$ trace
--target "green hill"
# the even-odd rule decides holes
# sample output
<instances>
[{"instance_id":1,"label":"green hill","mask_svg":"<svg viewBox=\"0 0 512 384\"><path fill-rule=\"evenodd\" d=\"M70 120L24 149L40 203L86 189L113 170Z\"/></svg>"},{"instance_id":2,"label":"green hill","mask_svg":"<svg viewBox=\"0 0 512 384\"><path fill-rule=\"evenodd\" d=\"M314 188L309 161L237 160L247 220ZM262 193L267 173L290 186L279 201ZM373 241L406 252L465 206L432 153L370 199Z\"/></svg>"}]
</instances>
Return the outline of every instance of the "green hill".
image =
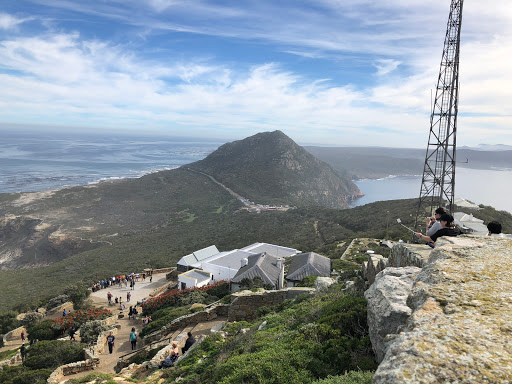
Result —
<instances>
[{"instance_id":1,"label":"green hill","mask_svg":"<svg viewBox=\"0 0 512 384\"><path fill-rule=\"evenodd\" d=\"M204 159L184 167L206 173L244 197L260 204L274 204L303 206L307 205L324 206L330 208L348 208L348 201L362 195L356 185L349 179L312 155L280 131L260 133L242 140L225 144Z\"/></svg>"}]
</instances>

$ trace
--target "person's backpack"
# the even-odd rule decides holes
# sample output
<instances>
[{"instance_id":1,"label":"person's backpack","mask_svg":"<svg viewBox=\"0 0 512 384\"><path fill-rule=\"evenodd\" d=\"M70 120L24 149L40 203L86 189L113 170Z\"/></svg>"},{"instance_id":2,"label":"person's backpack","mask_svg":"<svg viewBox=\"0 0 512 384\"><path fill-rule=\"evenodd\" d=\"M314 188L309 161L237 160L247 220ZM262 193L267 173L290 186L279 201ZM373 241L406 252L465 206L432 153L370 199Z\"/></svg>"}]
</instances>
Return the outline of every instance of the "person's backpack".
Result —
<instances>
[{"instance_id":1,"label":"person's backpack","mask_svg":"<svg viewBox=\"0 0 512 384\"><path fill-rule=\"evenodd\" d=\"M137 334L135 332L131 332L130 335L130 341L136 341L137 339Z\"/></svg>"}]
</instances>

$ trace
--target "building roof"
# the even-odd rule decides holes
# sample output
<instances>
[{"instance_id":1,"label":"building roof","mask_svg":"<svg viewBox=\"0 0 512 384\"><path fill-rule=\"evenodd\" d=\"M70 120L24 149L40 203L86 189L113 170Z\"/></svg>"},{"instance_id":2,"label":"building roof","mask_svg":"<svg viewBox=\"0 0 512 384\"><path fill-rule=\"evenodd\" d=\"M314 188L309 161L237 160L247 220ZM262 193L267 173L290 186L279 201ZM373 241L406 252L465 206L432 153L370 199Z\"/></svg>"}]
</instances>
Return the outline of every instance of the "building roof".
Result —
<instances>
[{"instance_id":1,"label":"building roof","mask_svg":"<svg viewBox=\"0 0 512 384\"><path fill-rule=\"evenodd\" d=\"M241 249L242 251L246 251L255 254L264 252L272 256L277 257L288 257L299 253L299 251L295 249L276 245L267 243L255 243Z\"/></svg>"},{"instance_id":2,"label":"building roof","mask_svg":"<svg viewBox=\"0 0 512 384\"><path fill-rule=\"evenodd\" d=\"M463 230L468 231L472 234L481 235L487 235L488 231L487 227L483 223L484 221L475 217L471 214L467 214L463 212L455 212L454 214L455 224L459 225Z\"/></svg>"},{"instance_id":3,"label":"building roof","mask_svg":"<svg viewBox=\"0 0 512 384\"><path fill-rule=\"evenodd\" d=\"M198 262L208 258L214 255L220 253L215 245L213 245L196 251L191 254L185 256L180 259L177 264L179 265L190 266Z\"/></svg>"},{"instance_id":4,"label":"building roof","mask_svg":"<svg viewBox=\"0 0 512 384\"><path fill-rule=\"evenodd\" d=\"M213 257L203 261L203 264L212 264L220 266L237 270L241 267L241 259L250 257L253 253L236 249L231 251L226 252L222 252L218 254Z\"/></svg>"},{"instance_id":5,"label":"building roof","mask_svg":"<svg viewBox=\"0 0 512 384\"><path fill-rule=\"evenodd\" d=\"M305 277L315 275L327 277L330 277L331 259L313 252L309 252L307 253L303 253L293 256L286 279L288 280L299 281L303 280Z\"/></svg>"},{"instance_id":6,"label":"building roof","mask_svg":"<svg viewBox=\"0 0 512 384\"><path fill-rule=\"evenodd\" d=\"M195 279L198 283L201 282L212 279L211 278L211 273L197 269L193 269L178 275L180 276L187 277L193 279Z\"/></svg>"},{"instance_id":7,"label":"building roof","mask_svg":"<svg viewBox=\"0 0 512 384\"><path fill-rule=\"evenodd\" d=\"M454 200L454 204L459 207L466 208L480 209L478 205L470 202L462 198L457 198Z\"/></svg>"},{"instance_id":8,"label":"building roof","mask_svg":"<svg viewBox=\"0 0 512 384\"><path fill-rule=\"evenodd\" d=\"M232 282L239 283L245 278L252 279L259 277L267 284L277 285L280 272L280 268L277 266L278 258L272 256L264 252L259 254L251 255L248 258L248 263L245 267L240 268L232 280Z\"/></svg>"},{"instance_id":9,"label":"building roof","mask_svg":"<svg viewBox=\"0 0 512 384\"><path fill-rule=\"evenodd\" d=\"M455 212L454 215L454 219L459 221L462 222L468 222L479 223L483 223L484 221L473 216L473 214L467 214L463 212Z\"/></svg>"}]
</instances>

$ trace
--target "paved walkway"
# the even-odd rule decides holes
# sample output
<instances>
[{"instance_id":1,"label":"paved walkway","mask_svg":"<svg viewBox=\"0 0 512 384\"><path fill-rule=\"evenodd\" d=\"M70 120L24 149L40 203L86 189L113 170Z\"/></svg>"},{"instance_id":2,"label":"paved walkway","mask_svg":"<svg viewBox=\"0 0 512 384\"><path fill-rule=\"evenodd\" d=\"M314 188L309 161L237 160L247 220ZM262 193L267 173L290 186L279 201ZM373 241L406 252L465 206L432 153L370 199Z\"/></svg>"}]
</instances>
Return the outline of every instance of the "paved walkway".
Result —
<instances>
[{"instance_id":1,"label":"paved walkway","mask_svg":"<svg viewBox=\"0 0 512 384\"><path fill-rule=\"evenodd\" d=\"M151 294L158 290L166 287L170 283L165 279L166 273L154 274L151 284L149 278L147 278L143 282L141 277L135 284L135 289L130 289L129 284L126 288L123 283L119 286L112 286L107 289L102 289L98 291L91 293L90 298L96 306L103 306L108 307L107 293L110 292L113 296L112 302L114 302L115 297L121 298L127 309L132 305L134 305L138 302L141 302L143 298L149 298ZM131 292L131 297L130 302L127 302L127 292ZM110 306L109 309L115 308L114 306ZM119 308L118 304L117 308Z\"/></svg>"}]
</instances>

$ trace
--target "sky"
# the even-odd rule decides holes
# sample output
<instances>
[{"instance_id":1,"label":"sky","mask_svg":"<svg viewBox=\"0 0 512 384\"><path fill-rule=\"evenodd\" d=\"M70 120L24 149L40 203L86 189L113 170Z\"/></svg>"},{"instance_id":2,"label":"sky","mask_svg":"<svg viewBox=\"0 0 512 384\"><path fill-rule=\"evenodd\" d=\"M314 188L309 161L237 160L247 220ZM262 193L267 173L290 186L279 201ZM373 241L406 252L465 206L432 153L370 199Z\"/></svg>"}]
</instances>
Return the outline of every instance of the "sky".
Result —
<instances>
[{"instance_id":1,"label":"sky","mask_svg":"<svg viewBox=\"0 0 512 384\"><path fill-rule=\"evenodd\" d=\"M428 138L432 96L437 81L451 0L235 0L87 0L0 0L0 130L17 129L143 133L236 140L264 131L281 130L298 143L340 146L380 146L425 148ZM512 145L512 74L510 70L512 51L512 8L509 0L493 0L491 7L488 2L466 1L463 9L460 66L460 85L457 145L475 146L483 143Z\"/></svg>"}]
</instances>

